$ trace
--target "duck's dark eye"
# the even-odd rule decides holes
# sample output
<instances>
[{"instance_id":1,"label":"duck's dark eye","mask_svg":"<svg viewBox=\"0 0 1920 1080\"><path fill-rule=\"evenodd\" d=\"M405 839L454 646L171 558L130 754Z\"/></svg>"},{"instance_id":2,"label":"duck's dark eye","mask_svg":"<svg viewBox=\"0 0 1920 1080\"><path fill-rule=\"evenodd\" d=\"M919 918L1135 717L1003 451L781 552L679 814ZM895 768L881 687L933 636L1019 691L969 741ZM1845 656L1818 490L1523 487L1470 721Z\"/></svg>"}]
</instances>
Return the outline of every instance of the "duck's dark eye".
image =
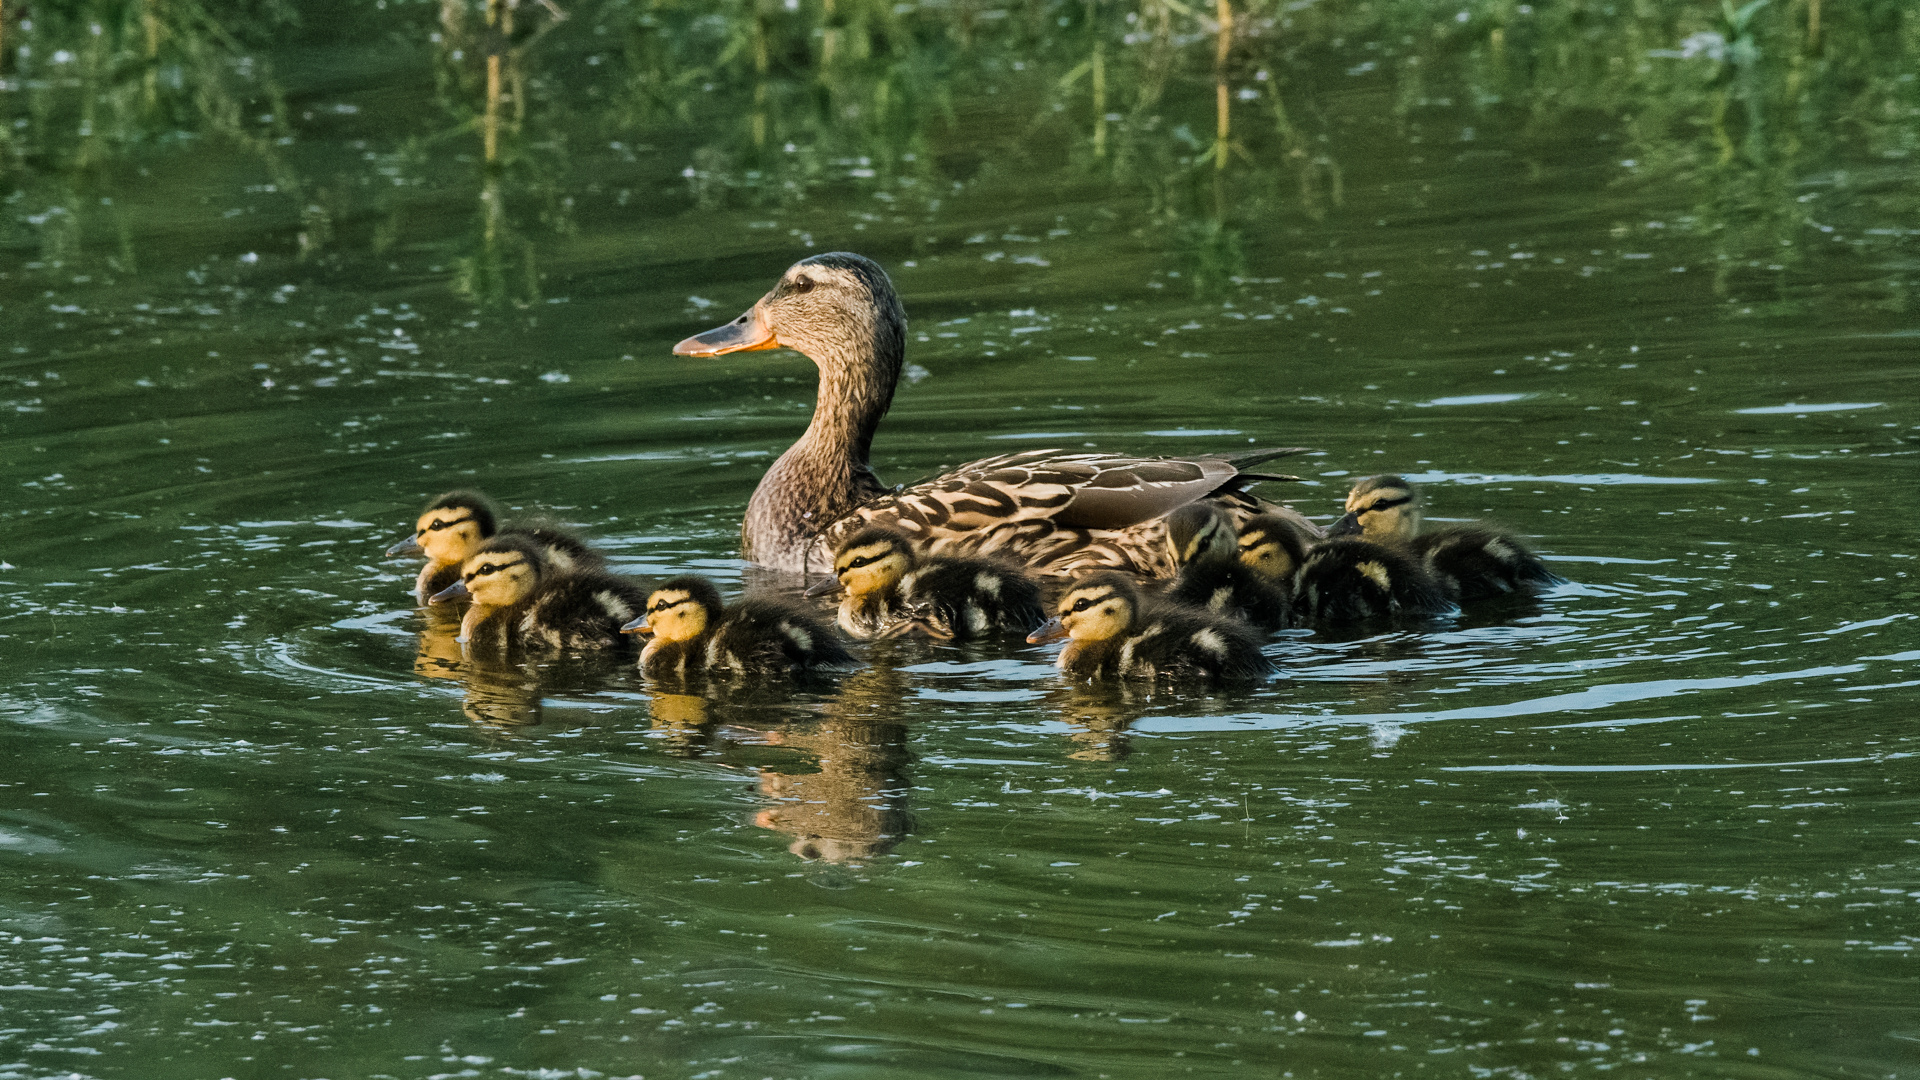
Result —
<instances>
[{"instance_id":1,"label":"duck's dark eye","mask_svg":"<svg viewBox=\"0 0 1920 1080\"><path fill-rule=\"evenodd\" d=\"M440 531L447 527L450 523L442 521L434 521L427 528L432 531Z\"/></svg>"},{"instance_id":2,"label":"duck's dark eye","mask_svg":"<svg viewBox=\"0 0 1920 1080\"><path fill-rule=\"evenodd\" d=\"M1092 600L1088 598L1082 598L1077 600L1070 611L1077 612L1084 611L1092 605Z\"/></svg>"},{"instance_id":3,"label":"duck's dark eye","mask_svg":"<svg viewBox=\"0 0 1920 1080\"><path fill-rule=\"evenodd\" d=\"M804 276L800 276L794 280L792 287L792 291L798 293L805 293L811 291L815 283L810 277Z\"/></svg>"}]
</instances>

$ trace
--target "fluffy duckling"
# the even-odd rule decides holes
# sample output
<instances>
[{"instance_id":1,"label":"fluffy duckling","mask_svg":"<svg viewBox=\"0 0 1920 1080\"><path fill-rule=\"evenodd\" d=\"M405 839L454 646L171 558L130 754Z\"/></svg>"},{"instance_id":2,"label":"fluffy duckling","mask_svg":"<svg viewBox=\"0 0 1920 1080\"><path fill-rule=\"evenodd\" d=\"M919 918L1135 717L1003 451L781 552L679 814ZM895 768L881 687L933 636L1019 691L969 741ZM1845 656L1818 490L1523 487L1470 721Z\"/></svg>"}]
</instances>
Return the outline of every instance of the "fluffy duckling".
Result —
<instances>
[{"instance_id":1,"label":"fluffy duckling","mask_svg":"<svg viewBox=\"0 0 1920 1080\"><path fill-rule=\"evenodd\" d=\"M1416 487L1399 476L1381 474L1358 482L1347 497L1344 516L1329 529L1330 536L1357 535L1373 543L1406 545L1441 584L1463 602L1546 589L1562 581L1514 535L1479 521L1421 533L1421 495Z\"/></svg>"},{"instance_id":2,"label":"fluffy duckling","mask_svg":"<svg viewBox=\"0 0 1920 1080\"><path fill-rule=\"evenodd\" d=\"M1458 610L1449 591L1417 560L1399 548L1353 538L1335 538L1312 547L1295 575L1293 586L1295 607L1307 617L1323 622L1346 622L1391 615L1440 616L1453 614Z\"/></svg>"},{"instance_id":3,"label":"fluffy duckling","mask_svg":"<svg viewBox=\"0 0 1920 1080\"><path fill-rule=\"evenodd\" d=\"M1239 537L1239 561L1272 585L1289 588L1300 566L1305 562L1310 540L1286 518L1272 514L1262 514L1248 519L1241 527Z\"/></svg>"},{"instance_id":4,"label":"fluffy duckling","mask_svg":"<svg viewBox=\"0 0 1920 1080\"><path fill-rule=\"evenodd\" d=\"M1028 636L1030 644L1069 638L1057 661L1062 670L1078 678L1160 678L1217 681L1252 680L1271 674L1275 668L1260 650L1260 637L1243 624L1196 608L1166 603L1147 606L1130 575L1104 571L1079 580L1060 598L1055 616Z\"/></svg>"},{"instance_id":5,"label":"fluffy duckling","mask_svg":"<svg viewBox=\"0 0 1920 1080\"><path fill-rule=\"evenodd\" d=\"M834 557L834 575L806 590L810 597L845 589L838 611L838 624L856 639L890 635L898 630L919 627L940 638L970 639L998 631L1028 631L1046 618L1038 584L1020 568L988 559L944 556L922 557L904 533L878 525L859 530L839 546Z\"/></svg>"},{"instance_id":6,"label":"fluffy duckling","mask_svg":"<svg viewBox=\"0 0 1920 1080\"><path fill-rule=\"evenodd\" d=\"M707 671L736 672L747 675L798 674L812 669L852 667L856 662L834 632L803 607L768 597L745 597L729 608L724 605L717 589L702 577L687 575L663 583L647 597L640 616L620 628L625 632L653 635L640 656L641 669L651 678L681 678Z\"/></svg>"},{"instance_id":7,"label":"fluffy duckling","mask_svg":"<svg viewBox=\"0 0 1920 1080\"><path fill-rule=\"evenodd\" d=\"M621 645L620 629L644 607L646 592L629 580L593 568L560 569L547 555L545 546L531 536L503 534L482 543L461 567L461 578L430 597L431 604L472 601L461 622L460 640L471 648L499 651L533 645L555 648L603 648Z\"/></svg>"},{"instance_id":8,"label":"fluffy duckling","mask_svg":"<svg viewBox=\"0 0 1920 1080\"><path fill-rule=\"evenodd\" d=\"M1180 571L1164 596L1176 602L1202 608L1227 617L1243 619L1259 629L1271 631L1289 627L1291 600L1286 584L1273 583L1239 559L1239 539L1230 516L1214 503L1193 503L1167 515L1167 541L1173 560Z\"/></svg>"},{"instance_id":9,"label":"fluffy duckling","mask_svg":"<svg viewBox=\"0 0 1920 1080\"><path fill-rule=\"evenodd\" d=\"M428 559L416 582L415 595L421 605L460 579L463 565L485 541L497 535L517 535L532 539L544 549L546 562L556 571L604 567L604 560L579 538L551 523L537 521L509 524L502 528L493 502L477 491L464 490L445 493L430 502L417 519L415 534L394 544L386 552L387 557L422 554Z\"/></svg>"}]
</instances>

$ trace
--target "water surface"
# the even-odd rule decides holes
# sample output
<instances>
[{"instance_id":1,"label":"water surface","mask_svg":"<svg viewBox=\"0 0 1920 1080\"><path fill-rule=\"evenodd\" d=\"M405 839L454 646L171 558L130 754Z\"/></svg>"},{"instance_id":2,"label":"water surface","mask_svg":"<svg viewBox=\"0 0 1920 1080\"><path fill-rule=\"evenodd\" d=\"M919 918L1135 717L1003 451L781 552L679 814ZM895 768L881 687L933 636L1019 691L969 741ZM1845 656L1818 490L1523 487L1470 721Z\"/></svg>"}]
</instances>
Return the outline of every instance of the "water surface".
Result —
<instances>
[{"instance_id":1,"label":"water surface","mask_svg":"<svg viewBox=\"0 0 1920 1080\"><path fill-rule=\"evenodd\" d=\"M416 4L270 26L220 8L239 36L191 52L184 22L146 69L138 26L32 11L5 66L8 157L1 356L0 731L0 1076L889 1076L1916 1075L1920 861L1912 722L1920 665L1910 494L1920 431L1913 321L1911 15L1866 5L1807 40L1804 5L1733 26L1684 13L1567 21L1554 9L1299 6L1243 14L1227 66L1215 68L1216 23L1167 7L761 13L571 6L564 24L528 7L508 40ZM656 694L626 665L575 659L527 669L471 664L408 601L414 567L379 558L429 496L462 485L590 530L621 570L650 580L692 568L740 588L735 529L748 493L812 409L812 368L791 352L674 359L672 342L735 316L800 256L861 250L892 273L913 320L908 372L874 453L890 484L986 455L1042 445L1179 455L1271 443L1319 447L1277 497L1327 519L1354 478L1391 469L1426 485L1435 519L1495 518L1534 538L1569 585L1437 626L1282 636L1271 685L1232 694L1071 687L1033 646L873 645L866 669L821 687ZM508 54L490 162L482 56ZM1233 105L1226 169L1211 158L1220 70ZM1113 112L1089 108L1096 38Z\"/></svg>"}]
</instances>

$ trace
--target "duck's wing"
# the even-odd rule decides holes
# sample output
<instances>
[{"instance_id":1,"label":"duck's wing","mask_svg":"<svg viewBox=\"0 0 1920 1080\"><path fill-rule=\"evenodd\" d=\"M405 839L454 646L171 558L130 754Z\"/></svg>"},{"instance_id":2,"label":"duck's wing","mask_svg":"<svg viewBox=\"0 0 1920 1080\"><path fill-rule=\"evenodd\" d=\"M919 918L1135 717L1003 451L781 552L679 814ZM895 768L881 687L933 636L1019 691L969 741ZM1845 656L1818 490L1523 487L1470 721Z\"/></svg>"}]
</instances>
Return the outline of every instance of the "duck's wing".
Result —
<instances>
[{"instance_id":1,"label":"duck's wing","mask_svg":"<svg viewBox=\"0 0 1920 1080\"><path fill-rule=\"evenodd\" d=\"M888 524L920 540L932 553L1002 553L1037 569L1057 573L1104 566L1152 575L1170 572L1159 551L1159 518L1200 499L1218 498L1235 510L1258 503L1242 490L1270 477L1243 472L1243 466L1297 451L1290 448L1232 456L1153 458L1049 449L1024 451L971 462L924 482L869 501L823 532L829 546L867 524Z\"/></svg>"}]
</instances>

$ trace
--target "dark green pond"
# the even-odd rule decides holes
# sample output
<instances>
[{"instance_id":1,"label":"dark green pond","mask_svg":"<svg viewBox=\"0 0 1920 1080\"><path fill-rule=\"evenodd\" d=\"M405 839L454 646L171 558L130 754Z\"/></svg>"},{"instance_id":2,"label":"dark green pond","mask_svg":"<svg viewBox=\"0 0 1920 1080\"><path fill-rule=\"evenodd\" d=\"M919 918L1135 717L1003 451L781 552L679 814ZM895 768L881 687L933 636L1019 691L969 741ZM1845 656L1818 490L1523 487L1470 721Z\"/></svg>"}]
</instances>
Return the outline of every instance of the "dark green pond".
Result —
<instances>
[{"instance_id":1,"label":"dark green pond","mask_svg":"<svg viewBox=\"0 0 1920 1080\"><path fill-rule=\"evenodd\" d=\"M1914 485L1920 448L1919 21L1899 3L1710 5L1284 3L1239 10L1224 65L1211 9L1171 4L570 4L510 9L379 3L332 6L7 3L0 24L0 522L0 1077L407 1077L1920 1076L1920 802ZM812 409L813 367L790 351L675 359L672 342L737 315L795 258L837 248L872 255L895 277L913 322L908 374L874 452L890 484L993 453L1047 446L1174 454L1292 443L1320 448L1278 498L1329 519L1355 476L1398 470L1427 485L1433 518L1495 518L1533 537L1570 585L1423 632L1284 636L1269 647L1284 676L1243 695L1070 687L1043 646L862 645L868 668L818 689L656 697L631 667L574 660L526 670L473 667L411 607L412 564L380 558L429 496L462 485L591 531L621 570L649 580L692 568L740 588L735 531L748 494ZM501 58L490 124L485 55Z\"/></svg>"}]
</instances>

